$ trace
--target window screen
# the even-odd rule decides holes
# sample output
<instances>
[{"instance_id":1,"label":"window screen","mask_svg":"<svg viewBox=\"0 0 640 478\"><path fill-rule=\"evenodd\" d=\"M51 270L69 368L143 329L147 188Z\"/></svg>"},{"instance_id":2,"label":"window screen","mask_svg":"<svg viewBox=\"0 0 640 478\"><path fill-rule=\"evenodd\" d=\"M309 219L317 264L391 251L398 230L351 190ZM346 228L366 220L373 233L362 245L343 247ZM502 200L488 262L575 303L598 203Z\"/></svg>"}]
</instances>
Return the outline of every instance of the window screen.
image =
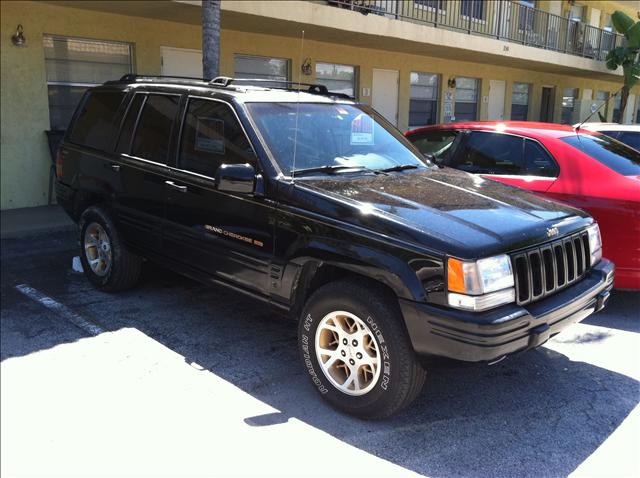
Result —
<instances>
[{"instance_id":1,"label":"window screen","mask_svg":"<svg viewBox=\"0 0 640 478\"><path fill-rule=\"evenodd\" d=\"M75 122L70 137L72 142L105 151L111 151L118 125L114 124L114 116L124 97L124 92L106 91L93 91L88 93L87 97Z\"/></svg>"},{"instance_id":2,"label":"window screen","mask_svg":"<svg viewBox=\"0 0 640 478\"><path fill-rule=\"evenodd\" d=\"M115 79L132 72L132 45L127 43L106 41L91 40L45 35L43 41L46 74L48 90L50 121L51 129L66 129L76 107L87 88Z\"/></svg>"},{"instance_id":3,"label":"window screen","mask_svg":"<svg viewBox=\"0 0 640 478\"><path fill-rule=\"evenodd\" d=\"M479 81L474 78L457 77L456 80L455 105L455 119L458 121L474 121L477 119L478 89Z\"/></svg>"},{"instance_id":4,"label":"window screen","mask_svg":"<svg viewBox=\"0 0 640 478\"><path fill-rule=\"evenodd\" d=\"M235 115L229 106L216 101L200 99L190 99L183 128L180 161L180 168L207 176L214 177L220 164L232 164L255 163L255 155L251 146Z\"/></svg>"},{"instance_id":5,"label":"window screen","mask_svg":"<svg viewBox=\"0 0 640 478\"><path fill-rule=\"evenodd\" d=\"M513 83L512 94L511 120L524 121L528 119L529 96L530 86L528 83Z\"/></svg>"},{"instance_id":6,"label":"window screen","mask_svg":"<svg viewBox=\"0 0 640 478\"><path fill-rule=\"evenodd\" d=\"M145 103L139 120L134 139L132 149L132 155L138 157L159 163L166 164L171 133L178 106L179 96L174 96L150 94Z\"/></svg>"},{"instance_id":7,"label":"window screen","mask_svg":"<svg viewBox=\"0 0 640 478\"><path fill-rule=\"evenodd\" d=\"M437 74L424 73L418 72L411 72L410 78L411 84L410 109L409 112L409 126L412 127L434 124L438 122L437 111L439 92L439 78Z\"/></svg>"},{"instance_id":8,"label":"window screen","mask_svg":"<svg viewBox=\"0 0 640 478\"><path fill-rule=\"evenodd\" d=\"M315 64L316 74L316 83L326 86L330 92L342 93L354 98L357 90L356 85L356 70L354 66L319 62Z\"/></svg>"},{"instance_id":9,"label":"window screen","mask_svg":"<svg viewBox=\"0 0 640 478\"><path fill-rule=\"evenodd\" d=\"M235 77L243 79L268 79L286 81L289 79L289 61L285 59L256 56L242 55L235 54L234 59L234 63ZM256 83L263 86L269 86L269 84L261 83Z\"/></svg>"}]
</instances>

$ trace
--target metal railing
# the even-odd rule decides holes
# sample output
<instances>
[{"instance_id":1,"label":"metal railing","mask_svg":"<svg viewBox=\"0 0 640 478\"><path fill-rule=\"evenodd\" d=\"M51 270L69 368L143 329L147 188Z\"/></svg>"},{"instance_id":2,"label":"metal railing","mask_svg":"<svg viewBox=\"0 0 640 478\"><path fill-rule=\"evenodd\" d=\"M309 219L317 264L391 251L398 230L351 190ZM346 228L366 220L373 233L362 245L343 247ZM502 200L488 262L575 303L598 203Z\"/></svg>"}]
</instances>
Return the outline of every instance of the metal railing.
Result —
<instances>
[{"instance_id":1,"label":"metal railing","mask_svg":"<svg viewBox=\"0 0 640 478\"><path fill-rule=\"evenodd\" d=\"M325 3L333 6L357 11L363 14L374 14L405 21L437 27L519 43L525 45L569 54L604 61L609 51L622 44L624 36L566 18L510 0L496 0L490 1L472 0L329 0Z\"/></svg>"}]
</instances>

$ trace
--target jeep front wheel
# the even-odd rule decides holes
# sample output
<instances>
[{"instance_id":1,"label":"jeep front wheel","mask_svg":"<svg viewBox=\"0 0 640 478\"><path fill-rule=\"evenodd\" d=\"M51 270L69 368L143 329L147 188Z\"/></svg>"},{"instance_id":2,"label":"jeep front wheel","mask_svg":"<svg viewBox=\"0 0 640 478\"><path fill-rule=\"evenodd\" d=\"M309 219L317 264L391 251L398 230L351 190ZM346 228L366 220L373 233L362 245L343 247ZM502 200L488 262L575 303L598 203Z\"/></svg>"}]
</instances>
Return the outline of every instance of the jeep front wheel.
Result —
<instances>
[{"instance_id":1,"label":"jeep front wheel","mask_svg":"<svg viewBox=\"0 0 640 478\"><path fill-rule=\"evenodd\" d=\"M315 292L308 301L299 324L299 342L303 363L315 387L332 406L347 413L364 418L383 418L395 413L412 402L421 391L426 375L415 356L403 326L397 304L375 283L362 285L353 281L338 281L324 286Z\"/></svg>"}]
</instances>

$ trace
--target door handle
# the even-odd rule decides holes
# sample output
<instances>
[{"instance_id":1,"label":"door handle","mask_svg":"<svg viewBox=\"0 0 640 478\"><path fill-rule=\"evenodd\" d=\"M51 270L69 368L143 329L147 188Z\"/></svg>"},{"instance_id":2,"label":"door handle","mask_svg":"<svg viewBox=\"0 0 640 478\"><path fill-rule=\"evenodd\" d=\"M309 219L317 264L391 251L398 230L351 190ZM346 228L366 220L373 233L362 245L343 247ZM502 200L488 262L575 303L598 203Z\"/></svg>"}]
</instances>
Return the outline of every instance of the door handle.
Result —
<instances>
[{"instance_id":1,"label":"door handle","mask_svg":"<svg viewBox=\"0 0 640 478\"><path fill-rule=\"evenodd\" d=\"M165 181L165 185L166 185L178 191L183 193L187 192L188 189L187 186L175 184L173 181Z\"/></svg>"},{"instance_id":2,"label":"door handle","mask_svg":"<svg viewBox=\"0 0 640 478\"><path fill-rule=\"evenodd\" d=\"M119 164L115 163L110 163L108 164L104 164L104 168L109 169L110 169L115 172L119 172L121 168L121 167Z\"/></svg>"}]
</instances>

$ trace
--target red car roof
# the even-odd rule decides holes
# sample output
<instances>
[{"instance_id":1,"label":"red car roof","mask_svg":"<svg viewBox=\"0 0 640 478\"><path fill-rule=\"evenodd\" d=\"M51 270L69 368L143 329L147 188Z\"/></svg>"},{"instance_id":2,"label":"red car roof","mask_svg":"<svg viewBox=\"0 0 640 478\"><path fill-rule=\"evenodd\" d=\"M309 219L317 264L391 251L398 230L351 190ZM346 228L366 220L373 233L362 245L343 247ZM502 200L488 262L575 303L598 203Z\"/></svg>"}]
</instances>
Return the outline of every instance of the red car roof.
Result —
<instances>
[{"instance_id":1,"label":"red car roof","mask_svg":"<svg viewBox=\"0 0 640 478\"><path fill-rule=\"evenodd\" d=\"M576 134L573 126L553 123L534 122L522 121L477 121L475 122L462 122L427 126L414 129L405 133L407 136L413 134L428 131L438 130L459 129L498 131L528 136L533 138L542 137L547 137L560 138ZM592 134L592 132L585 130L580 130L580 134Z\"/></svg>"}]
</instances>

